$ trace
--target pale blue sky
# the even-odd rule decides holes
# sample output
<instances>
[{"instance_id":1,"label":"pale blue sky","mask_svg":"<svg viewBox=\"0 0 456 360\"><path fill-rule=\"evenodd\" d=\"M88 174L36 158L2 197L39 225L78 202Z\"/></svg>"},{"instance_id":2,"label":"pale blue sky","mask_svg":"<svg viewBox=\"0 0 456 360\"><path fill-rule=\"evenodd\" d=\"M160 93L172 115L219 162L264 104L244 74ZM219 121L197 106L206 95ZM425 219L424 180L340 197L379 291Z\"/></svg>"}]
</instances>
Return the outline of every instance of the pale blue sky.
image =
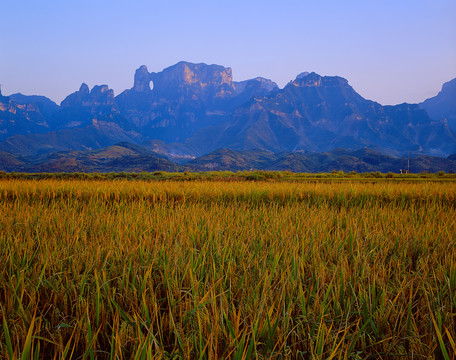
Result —
<instances>
[{"instance_id":1,"label":"pale blue sky","mask_svg":"<svg viewBox=\"0 0 456 360\"><path fill-rule=\"evenodd\" d=\"M152 71L157 72L181 60L219 64L232 68L234 80L242 80L263 75L275 81L282 87L299 73L305 71L314 71L322 75L337 75L345 77L362 96L386 104L406 102L419 102L437 93L443 83L456 77L456 0L378 0L250 1L197 0L189 1L128 1L86 0L70 1L2 0L0 4L0 31L2 35L0 55L0 80L4 95L16 92L45 95L58 102L85 82L91 87L97 84L108 84L117 94L132 86L134 70L144 63Z\"/></svg>"}]
</instances>

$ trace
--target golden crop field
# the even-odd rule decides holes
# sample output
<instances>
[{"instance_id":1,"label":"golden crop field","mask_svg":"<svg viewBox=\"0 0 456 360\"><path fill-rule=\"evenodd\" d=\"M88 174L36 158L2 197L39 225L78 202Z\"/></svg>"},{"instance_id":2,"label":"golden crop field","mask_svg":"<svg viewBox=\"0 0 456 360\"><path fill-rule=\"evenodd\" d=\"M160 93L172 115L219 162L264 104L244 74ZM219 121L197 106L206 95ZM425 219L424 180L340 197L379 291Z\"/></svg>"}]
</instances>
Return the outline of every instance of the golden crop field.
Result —
<instances>
[{"instance_id":1,"label":"golden crop field","mask_svg":"<svg viewBox=\"0 0 456 360\"><path fill-rule=\"evenodd\" d=\"M172 359L270 359L455 359L456 348L456 182L403 182L393 181L374 182L351 180L340 182L217 181L65 180L51 179L37 180L3 179L0 183L0 310L2 315L0 357L8 359Z\"/></svg>"}]
</instances>

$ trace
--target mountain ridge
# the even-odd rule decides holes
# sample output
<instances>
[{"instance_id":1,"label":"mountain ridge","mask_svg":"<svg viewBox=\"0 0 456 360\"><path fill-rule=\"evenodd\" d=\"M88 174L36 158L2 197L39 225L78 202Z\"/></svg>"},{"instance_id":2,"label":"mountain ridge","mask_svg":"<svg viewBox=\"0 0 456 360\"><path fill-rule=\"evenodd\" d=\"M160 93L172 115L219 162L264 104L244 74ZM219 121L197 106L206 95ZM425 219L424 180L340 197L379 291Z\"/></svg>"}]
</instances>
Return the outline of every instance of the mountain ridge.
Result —
<instances>
[{"instance_id":1,"label":"mountain ridge","mask_svg":"<svg viewBox=\"0 0 456 360\"><path fill-rule=\"evenodd\" d=\"M179 162L197 158L221 148L243 151L258 149L275 153L305 152L322 153L338 148L345 148L351 151L368 147L389 155L400 156L409 152L440 156L446 156L456 152L456 137L451 125L451 117L428 116L428 112L444 103L442 112L452 111L453 81L445 84L438 95L420 104L403 104L387 106L365 99L354 90L347 79L337 76L322 76L313 72L303 72L282 88L272 81L261 77L238 82L233 80L231 67L181 61L158 72L150 72L144 64L135 71L132 87L117 95L106 85L97 85L90 89L84 82L79 89L65 98L59 106L45 97L14 94L10 97L0 96L0 150L17 155L43 154L62 151L94 150L122 142L148 144L162 155Z\"/></svg>"},{"instance_id":2,"label":"mountain ridge","mask_svg":"<svg viewBox=\"0 0 456 360\"><path fill-rule=\"evenodd\" d=\"M384 148L387 152L399 154L409 151L421 151L425 149L430 154L447 154L455 151L455 136L443 121L432 121L424 110L415 104L402 104L394 106L383 106L377 103L363 98L349 85L347 80L339 77L322 77L314 72L291 81L283 88L261 98L255 98L236 109L231 122L202 136L207 147L202 151L210 151L218 147L227 147L239 150L253 148L262 148L272 151L294 151L303 150L320 152L339 147L359 148L367 146ZM425 136L434 134L435 127L438 133L434 138ZM435 143L438 135L443 144Z\"/></svg>"},{"instance_id":3,"label":"mountain ridge","mask_svg":"<svg viewBox=\"0 0 456 360\"><path fill-rule=\"evenodd\" d=\"M288 152L274 153L259 149L240 151L223 148L197 158L179 164L147 147L124 142L94 150L86 150L59 152L19 156L0 150L0 171L31 172L141 172L160 171L240 171L259 170L276 171L309 172L313 173L338 171L351 172L390 172L399 173L400 169L408 169L408 159L404 157L398 157L382 154L374 150L366 148L353 151L345 149L335 149L331 151L322 153L296 152ZM451 155L447 158L442 158L419 154L412 154L410 161L410 168L412 173L441 171L452 172L456 171L456 154Z\"/></svg>"}]
</instances>

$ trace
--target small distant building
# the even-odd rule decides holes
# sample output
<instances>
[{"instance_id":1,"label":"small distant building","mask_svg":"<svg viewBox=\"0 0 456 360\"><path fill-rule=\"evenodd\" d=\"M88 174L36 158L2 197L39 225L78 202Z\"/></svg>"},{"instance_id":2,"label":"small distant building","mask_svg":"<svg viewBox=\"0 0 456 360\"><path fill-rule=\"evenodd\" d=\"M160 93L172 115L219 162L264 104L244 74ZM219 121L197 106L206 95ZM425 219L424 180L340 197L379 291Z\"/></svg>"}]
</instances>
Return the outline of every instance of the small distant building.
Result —
<instances>
[{"instance_id":1,"label":"small distant building","mask_svg":"<svg viewBox=\"0 0 456 360\"><path fill-rule=\"evenodd\" d=\"M409 174L409 170L407 169L400 169L400 174Z\"/></svg>"}]
</instances>

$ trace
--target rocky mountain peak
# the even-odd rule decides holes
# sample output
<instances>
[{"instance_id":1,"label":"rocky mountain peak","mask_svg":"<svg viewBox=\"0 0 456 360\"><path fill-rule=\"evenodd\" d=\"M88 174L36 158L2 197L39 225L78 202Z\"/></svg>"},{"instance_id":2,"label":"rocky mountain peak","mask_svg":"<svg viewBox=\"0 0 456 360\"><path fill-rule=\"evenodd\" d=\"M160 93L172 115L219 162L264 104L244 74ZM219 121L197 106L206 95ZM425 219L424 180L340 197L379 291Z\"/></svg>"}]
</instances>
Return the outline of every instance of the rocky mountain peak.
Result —
<instances>
[{"instance_id":1,"label":"rocky mountain peak","mask_svg":"<svg viewBox=\"0 0 456 360\"><path fill-rule=\"evenodd\" d=\"M181 62L169 67L158 73L150 73L150 79L153 81L154 91L157 95L169 97L172 94L180 96L183 93L188 94L189 91L193 93L201 93L234 91L231 68L227 68L217 65L208 65L203 63L197 64L186 62Z\"/></svg>"},{"instance_id":2,"label":"rocky mountain peak","mask_svg":"<svg viewBox=\"0 0 456 360\"><path fill-rule=\"evenodd\" d=\"M121 113L132 123L147 129L147 131L153 132L156 139L168 141L181 141L204 127L217 125L226 120L230 116L230 112L253 97L261 97L278 88L277 84L268 79L260 77L240 82L233 82L231 68L218 65L196 64L182 61L159 72L149 72L146 66L141 66L135 71L134 86L118 95L116 101Z\"/></svg>"},{"instance_id":3,"label":"rocky mountain peak","mask_svg":"<svg viewBox=\"0 0 456 360\"><path fill-rule=\"evenodd\" d=\"M69 95L62 101L60 105L63 107L80 106L85 99L89 96L89 89L87 85L88 84L82 83L78 91L75 92Z\"/></svg>"},{"instance_id":4,"label":"rocky mountain peak","mask_svg":"<svg viewBox=\"0 0 456 360\"><path fill-rule=\"evenodd\" d=\"M150 85L153 81L153 90L158 95L166 96L173 93L175 94L184 88L202 89L205 88L216 88L222 86L232 88L232 69L217 65L208 65L203 63L197 64L186 62L180 62L157 73L155 72L150 73L144 64L136 70L134 78L134 85L132 90L139 92L146 92L151 91Z\"/></svg>"},{"instance_id":5,"label":"rocky mountain peak","mask_svg":"<svg viewBox=\"0 0 456 360\"><path fill-rule=\"evenodd\" d=\"M150 74L148 71L147 66L143 65L141 66L136 71L134 77L134 85L132 89L135 91L140 92L146 92L151 90L150 88L150 84L151 78Z\"/></svg>"},{"instance_id":6,"label":"rocky mountain peak","mask_svg":"<svg viewBox=\"0 0 456 360\"><path fill-rule=\"evenodd\" d=\"M90 92L90 96L88 100L89 101L83 102L83 106L87 106L108 105L113 105L114 103L114 93L112 89L111 89L106 85L95 85Z\"/></svg>"},{"instance_id":7,"label":"rocky mountain peak","mask_svg":"<svg viewBox=\"0 0 456 360\"><path fill-rule=\"evenodd\" d=\"M174 99L182 97L192 99L192 101L204 101L205 97L222 98L229 98L241 95L242 100L248 100L249 97L255 95L262 96L271 91L278 89L278 85L274 82L268 79L260 77L238 82L233 82L232 72L231 68L218 65L208 65L204 63L198 64L182 61L159 72L149 72L145 65L140 66L135 73L133 91L146 94L150 92L151 96L161 98ZM120 98L128 96L128 90Z\"/></svg>"},{"instance_id":8,"label":"rocky mountain peak","mask_svg":"<svg viewBox=\"0 0 456 360\"><path fill-rule=\"evenodd\" d=\"M112 89L109 89L108 85L95 85L92 89L90 93L93 96L104 94L109 97L113 96L114 93Z\"/></svg>"},{"instance_id":9,"label":"rocky mountain peak","mask_svg":"<svg viewBox=\"0 0 456 360\"><path fill-rule=\"evenodd\" d=\"M297 79L303 78L309 75L311 73L307 72L303 72L299 74L298 74L296 78Z\"/></svg>"},{"instance_id":10,"label":"rocky mountain peak","mask_svg":"<svg viewBox=\"0 0 456 360\"><path fill-rule=\"evenodd\" d=\"M239 82L234 82L235 89L237 94L241 93L249 89L250 88L255 88L255 90L264 90L265 92L269 92L278 89L278 85L274 82L272 80L260 77L255 78Z\"/></svg>"},{"instance_id":11,"label":"rocky mountain peak","mask_svg":"<svg viewBox=\"0 0 456 360\"><path fill-rule=\"evenodd\" d=\"M157 78L157 75L161 74L168 79L174 81L184 84L193 84L198 83L210 85L217 85L226 84L230 85L232 82L232 70L219 65L208 65L204 63L195 64L188 62L180 62L165 69L158 74L152 73L152 78Z\"/></svg>"},{"instance_id":12,"label":"rocky mountain peak","mask_svg":"<svg viewBox=\"0 0 456 360\"><path fill-rule=\"evenodd\" d=\"M298 75L295 80L290 83L294 86L305 87L324 87L328 88L335 87L345 87L349 86L347 80L341 77L337 76L322 76L314 72L309 73L305 72Z\"/></svg>"},{"instance_id":13,"label":"rocky mountain peak","mask_svg":"<svg viewBox=\"0 0 456 360\"><path fill-rule=\"evenodd\" d=\"M87 84L83 83L78 91L71 94L64 99L61 104L62 107L77 107L81 106L86 107L91 107L101 105L113 105L115 101L114 98L114 94L113 90L106 85L95 85L90 92Z\"/></svg>"},{"instance_id":14,"label":"rocky mountain peak","mask_svg":"<svg viewBox=\"0 0 456 360\"><path fill-rule=\"evenodd\" d=\"M443 84L441 91L435 96L426 100L420 104L420 107L426 110L433 120L440 121L438 120L446 119L449 125L456 134L456 78L450 81Z\"/></svg>"},{"instance_id":15,"label":"rocky mountain peak","mask_svg":"<svg viewBox=\"0 0 456 360\"><path fill-rule=\"evenodd\" d=\"M89 88L87 84L86 83L82 83L79 89L79 93L84 94L89 94Z\"/></svg>"},{"instance_id":16,"label":"rocky mountain peak","mask_svg":"<svg viewBox=\"0 0 456 360\"><path fill-rule=\"evenodd\" d=\"M20 93L10 94L11 99L18 104L23 105L34 104L39 107L40 111L46 116L50 116L54 113L59 110L59 106L54 102L48 98L44 96L36 95L25 95Z\"/></svg>"}]
</instances>

